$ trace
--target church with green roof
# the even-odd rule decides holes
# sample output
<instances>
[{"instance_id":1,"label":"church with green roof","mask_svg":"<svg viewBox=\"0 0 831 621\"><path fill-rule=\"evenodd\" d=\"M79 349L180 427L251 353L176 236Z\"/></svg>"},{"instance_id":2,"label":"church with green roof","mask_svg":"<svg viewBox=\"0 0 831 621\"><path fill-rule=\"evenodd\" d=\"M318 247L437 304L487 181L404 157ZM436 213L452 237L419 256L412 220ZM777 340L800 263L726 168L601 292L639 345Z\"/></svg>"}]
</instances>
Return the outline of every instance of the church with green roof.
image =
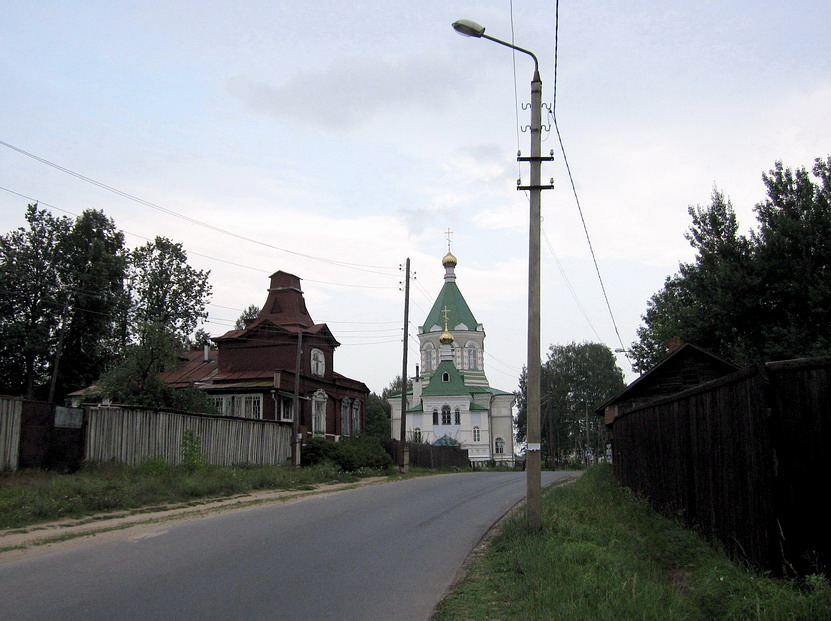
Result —
<instances>
[{"instance_id":1,"label":"church with green roof","mask_svg":"<svg viewBox=\"0 0 831 621\"><path fill-rule=\"evenodd\" d=\"M407 395L406 437L411 441L443 445L458 445L467 450L472 462L496 461L514 463L513 416L514 394L490 387L485 371L484 350L485 331L482 324L477 321L456 283L457 259L449 250L442 260L445 271L444 284L424 322L419 329L420 368L413 379L413 391ZM400 438L401 420L401 400L399 395L389 399L392 409L391 432L392 438Z\"/></svg>"}]
</instances>

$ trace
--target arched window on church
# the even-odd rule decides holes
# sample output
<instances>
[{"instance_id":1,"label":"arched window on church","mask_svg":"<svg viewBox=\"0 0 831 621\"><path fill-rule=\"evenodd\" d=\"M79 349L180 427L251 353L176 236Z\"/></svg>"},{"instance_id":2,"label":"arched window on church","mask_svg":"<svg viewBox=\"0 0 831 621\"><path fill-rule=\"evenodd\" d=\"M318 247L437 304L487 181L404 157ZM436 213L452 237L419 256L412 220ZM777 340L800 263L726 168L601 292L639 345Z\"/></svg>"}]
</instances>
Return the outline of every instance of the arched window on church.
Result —
<instances>
[{"instance_id":1,"label":"arched window on church","mask_svg":"<svg viewBox=\"0 0 831 621\"><path fill-rule=\"evenodd\" d=\"M456 425L460 425L461 423L460 408L456 406L454 414L454 424Z\"/></svg>"},{"instance_id":2,"label":"arched window on church","mask_svg":"<svg viewBox=\"0 0 831 621\"><path fill-rule=\"evenodd\" d=\"M505 444L504 440L500 437L498 437L495 441L495 454L504 454L504 450Z\"/></svg>"},{"instance_id":3,"label":"arched window on church","mask_svg":"<svg viewBox=\"0 0 831 621\"><path fill-rule=\"evenodd\" d=\"M433 364L434 360L434 353L435 349L432 343L426 343L422 351L422 367L424 372L431 372L435 366Z\"/></svg>"},{"instance_id":4,"label":"arched window on church","mask_svg":"<svg viewBox=\"0 0 831 621\"><path fill-rule=\"evenodd\" d=\"M479 442L481 437L480 429L478 426L474 426L473 431L473 441L475 442Z\"/></svg>"},{"instance_id":5,"label":"arched window on church","mask_svg":"<svg viewBox=\"0 0 831 621\"><path fill-rule=\"evenodd\" d=\"M412 437L413 442L419 443L422 442L422 432L420 428L416 427L413 431L413 439Z\"/></svg>"},{"instance_id":6,"label":"arched window on church","mask_svg":"<svg viewBox=\"0 0 831 621\"><path fill-rule=\"evenodd\" d=\"M432 414L433 421L433 425L438 425L439 423L439 416L438 409L434 407Z\"/></svg>"},{"instance_id":7,"label":"arched window on church","mask_svg":"<svg viewBox=\"0 0 831 621\"><path fill-rule=\"evenodd\" d=\"M467 369L473 370L477 369L477 351L476 347L474 343L470 342L465 347L466 363Z\"/></svg>"},{"instance_id":8,"label":"arched window on church","mask_svg":"<svg viewBox=\"0 0 831 621\"><path fill-rule=\"evenodd\" d=\"M447 425L451 424L451 409L449 405L443 405L442 410L442 425Z\"/></svg>"}]
</instances>

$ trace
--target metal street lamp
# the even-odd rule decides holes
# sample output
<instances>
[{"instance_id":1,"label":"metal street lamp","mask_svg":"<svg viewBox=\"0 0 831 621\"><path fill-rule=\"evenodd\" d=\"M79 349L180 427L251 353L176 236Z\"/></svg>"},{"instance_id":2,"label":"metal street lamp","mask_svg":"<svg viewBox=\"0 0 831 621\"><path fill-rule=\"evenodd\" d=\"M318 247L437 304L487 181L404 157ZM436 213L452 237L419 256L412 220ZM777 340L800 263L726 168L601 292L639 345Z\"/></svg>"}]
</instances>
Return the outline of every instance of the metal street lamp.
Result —
<instances>
[{"instance_id":1,"label":"metal street lamp","mask_svg":"<svg viewBox=\"0 0 831 621\"><path fill-rule=\"evenodd\" d=\"M542 85L536 56L527 50L485 34L485 27L469 20L458 20L451 25L461 35L486 39L530 56L534 62L534 72L531 84L531 157L517 157L518 161L527 161L530 165L530 186L518 185L518 189L530 191L529 264L527 367L527 439L526 460L527 494L526 506L528 523L533 530L541 529L541 500L540 379L541 369L540 346L540 203L541 189L550 189L551 185L541 185L541 161L550 161L554 157L541 157L541 101Z\"/></svg>"}]
</instances>

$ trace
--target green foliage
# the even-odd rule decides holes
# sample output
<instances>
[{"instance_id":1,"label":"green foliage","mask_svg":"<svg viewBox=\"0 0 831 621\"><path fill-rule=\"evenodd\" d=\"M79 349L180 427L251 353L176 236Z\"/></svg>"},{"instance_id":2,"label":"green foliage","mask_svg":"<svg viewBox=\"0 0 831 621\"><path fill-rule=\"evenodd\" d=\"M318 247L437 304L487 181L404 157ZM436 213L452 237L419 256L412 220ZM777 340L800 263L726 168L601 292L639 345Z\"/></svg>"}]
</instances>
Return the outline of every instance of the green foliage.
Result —
<instances>
[{"instance_id":1,"label":"green foliage","mask_svg":"<svg viewBox=\"0 0 831 621\"><path fill-rule=\"evenodd\" d=\"M137 466L129 467L111 463L86 464L79 472L69 475L39 470L28 470L0 473L0 528L18 528L22 526L109 511L144 510L149 507L166 506L172 503L192 502L196 498L213 498L238 494L257 489L308 490L319 484L354 482L357 474L345 473L329 462L316 466L301 469L278 466L250 466L222 467L206 465L192 470L167 464L162 458L150 457ZM370 472L377 476L378 470Z\"/></svg>"},{"instance_id":2,"label":"green foliage","mask_svg":"<svg viewBox=\"0 0 831 621\"><path fill-rule=\"evenodd\" d=\"M201 449L201 438L195 434L192 430L185 430L182 437L181 446L181 459L182 467L188 472L194 472L204 467L204 456Z\"/></svg>"},{"instance_id":3,"label":"green foliage","mask_svg":"<svg viewBox=\"0 0 831 621\"><path fill-rule=\"evenodd\" d=\"M370 392L365 410L366 422L366 435L382 439L389 438L391 431L390 426L391 406L380 396L373 392Z\"/></svg>"},{"instance_id":4,"label":"green foliage","mask_svg":"<svg viewBox=\"0 0 831 621\"><path fill-rule=\"evenodd\" d=\"M623 372L617 367L613 353L606 345L585 342L550 346L547 359L541 370L541 430L542 458L552 467L563 467L567 464L568 456L574 453L582 455L586 447L586 435L588 425L589 446L596 449L605 443L605 428L601 419L595 415L592 410L625 387ZM518 415L516 421L518 442L526 439L527 420L526 381L527 374L524 368L520 380L520 390L517 396Z\"/></svg>"},{"instance_id":5,"label":"green foliage","mask_svg":"<svg viewBox=\"0 0 831 621\"><path fill-rule=\"evenodd\" d=\"M248 322L256 318L259 314L261 309L258 305L251 304L241 313L240 317L236 320L234 328L238 330L243 329L247 326Z\"/></svg>"},{"instance_id":6,"label":"green foliage","mask_svg":"<svg viewBox=\"0 0 831 621\"><path fill-rule=\"evenodd\" d=\"M650 299L638 334L639 342L632 344L637 369L643 372L653 367L667 352L666 342L673 337L701 346L737 364L831 354L831 158L815 160L812 170L785 168L780 161L763 177L768 197L755 206L758 229L747 236L740 235L733 206L719 190L714 190L709 206L688 208L693 222L686 237L696 252L694 262L681 264L677 274L667 278L663 288Z\"/></svg>"},{"instance_id":7,"label":"green foliage","mask_svg":"<svg viewBox=\"0 0 831 621\"><path fill-rule=\"evenodd\" d=\"M131 326L135 340L142 342L145 337L142 327L155 324L163 326L183 344L201 321L207 318L205 307L210 296L211 288L208 282L209 272L196 270L187 264L187 256L181 244L173 242L166 238L157 236L155 240L133 250L128 271L128 288L131 300Z\"/></svg>"},{"instance_id":8,"label":"green foliage","mask_svg":"<svg viewBox=\"0 0 831 621\"><path fill-rule=\"evenodd\" d=\"M377 438L365 435L337 442L333 442L316 437L305 444L301 453L302 465L311 466L327 462L333 463L344 472L355 472L362 469L385 470L392 465L391 459L379 442Z\"/></svg>"},{"instance_id":9,"label":"green foliage","mask_svg":"<svg viewBox=\"0 0 831 621\"><path fill-rule=\"evenodd\" d=\"M465 580L456 585L432 617L438 621L498 618L508 620L567 619L572 620L623 619L685 620L740 619L831 619L831 587L823 576L804 583L773 580L735 565L691 531L653 512L647 504L616 484L609 467L602 466L587 470L577 482L547 490L543 499L543 526L541 532L529 532L523 512L508 520L483 557L476 561Z\"/></svg>"}]
</instances>

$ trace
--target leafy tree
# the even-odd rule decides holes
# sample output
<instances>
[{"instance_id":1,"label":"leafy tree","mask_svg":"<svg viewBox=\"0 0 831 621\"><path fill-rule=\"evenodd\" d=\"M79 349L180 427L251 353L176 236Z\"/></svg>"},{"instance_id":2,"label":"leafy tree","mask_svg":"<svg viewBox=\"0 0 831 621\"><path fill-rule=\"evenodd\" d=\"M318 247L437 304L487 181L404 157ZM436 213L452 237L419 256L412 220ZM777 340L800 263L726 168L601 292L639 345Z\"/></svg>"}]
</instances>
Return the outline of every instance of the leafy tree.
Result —
<instances>
[{"instance_id":1,"label":"leafy tree","mask_svg":"<svg viewBox=\"0 0 831 621\"><path fill-rule=\"evenodd\" d=\"M67 218L56 218L47 211L39 209L35 204L28 206L26 213L27 228L20 228L0 237L0 393L21 394L33 399L37 388L47 383L50 358L56 339L58 318L66 296L61 280L63 269L62 241L70 231L71 221Z\"/></svg>"},{"instance_id":2,"label":"leafy tree","mask_svg":"<svg viewBox=\"0 0 831 621\"><path fill-rule=\"evenodd\" d=\"M248 322L256 318L259 314L261 309L258 305L251 304L245 309L237 320L236 320L234 328L238 330L246 327Z\"/></svg>"},{"instance_id":3,"label":"leafy tree","mask_svg":"<svg viewBox=\"0 0 831 621\"><path fill-rule=\"evenodd\" d=\"M706 208L690 206L688 210L693 223L685 237L696 250L695 262L681 264L677 275L667 278L663 288L649 300L643 326L638 331L640 342L631 346L639 370L647 370L667 354L667 341L675 337L711 349L717 344L721 350L740 351L740 343L747 341L746 332L753 329L752 308L748 296L754 281L751 268L751 248L747 239L738 234L738 224L732 205L719 190L714 188L710 205Z\"/></svg>"},{"instance_id":4,"label":"leafy tree","mask_svg":"<svg viewBox=\"0 0 831 621\"><path fill-rule=\"evenodd\" d=\"M541 370L541 434L542 456L551 467L565 463L572 454L584 454L588 432L588 447L597 449L604 441L603 422L592 412L598 405L625 387L623 372L616 365L613 353L607 346L597 343L572 343L565 345L553 345L549 348L548 357ZM526 373L523 369L518 397L517 440L524 441L527 436Z\"/></svg>"},{"instance_id":5,"label":"leafy tree","mask_svg":"<svg viewBox=\"0 0 831 621\"><path fill-rule=\"evenodd\" d=\"M372 391L369 395L365 410L366 422L366 434L381 439L386 439L390 437L391 429L390 425L391 411L391 406L380 396Z\"/></svg>"},{"instance_id":6,"label":"leafy tree","mask_svg":"<svg viewBox=\"0 0 831 621\"><path fill-rule=\"evenodd\" d=\"M175 243L166 238L157 236L155 240L135 249L131 254L128 275L128 286L131 299L131 325L133 336L138 341L143 340L142 327L154 324L163 325L182 342L186 342L189 336L200 322L207 318L206 306L212 290L208 281L209 272L195 269L188 265L186 253L180 243Z\"/></svg>"},{"instance_id":7,"label":"leafy tree","mask_svg":"<svg viewBox=\"0 0 831 621\"><path fill-rule=\"evenodd\" d=\"M118 317L123 315L128 300L123 288L127 262L123 233L116 229L114 222L100 211L86 210L74 222L72 228L61 242L61 249L64 260L63 283L66 296L60 330L63 334L60 349L53 358L57 371L55 396L59 399L68 392L89 385L99 378L118 353L119 343Z\"/></svg>"},{"instance_id":8,"label":"leafy tree","mask_svg":"<svg viewBox=\"0 0 831 621\"><path fill-rule=\"evenodd\" d=\"M759 229L746 237L739 234L732 206L719 191L714 191L710 207L691 207L692 226L686 236L697 253L694 262L680 265L678 274L666 279L663 289L650 298L638 332L639 342L632 345L637 368L643 372L655 365L666 353L665 343L672 337L694 343L738 364L808 356L831 354L831 158L816 160L811 171L786 169L780 161L763 178L769 197L755 206Z\"/></svg>"},{"instance_id":9,"label":"leafy tree","mask_svg":"<svg viewBox=\"0 0 831 621\"><path fill-rule=\"evenodd\" d=\"M215 411L206 394L194 387L182 390L171 388L160 379L160 374L175 367L179 362L180 343L167 327L157 323L142 325L140 332L144 335L143 342L129 345L119 362L102 377L98 385L100 392L116 403L146 407L179 409L205 413L211 413Z\"/></svg>"}]
</instances>

